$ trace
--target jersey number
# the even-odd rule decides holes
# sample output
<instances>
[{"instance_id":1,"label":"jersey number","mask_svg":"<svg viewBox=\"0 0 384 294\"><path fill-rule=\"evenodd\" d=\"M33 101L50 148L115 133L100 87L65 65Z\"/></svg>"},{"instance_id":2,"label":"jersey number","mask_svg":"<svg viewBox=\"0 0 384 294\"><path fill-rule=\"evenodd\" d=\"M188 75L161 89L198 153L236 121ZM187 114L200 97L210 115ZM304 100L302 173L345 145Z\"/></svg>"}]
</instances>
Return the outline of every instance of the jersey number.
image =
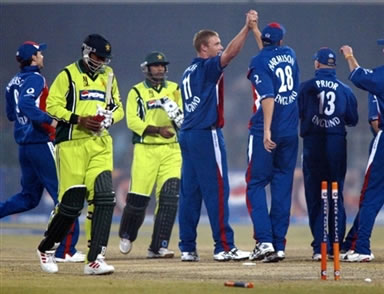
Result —
<instances>
[{"instance_id":1,"label":"jersey number","mask_svg":"<svg viewBox=\"0 0 384 294\"><path fill-rule=\"evenodd\" d=\"M187 75L183 80L183 84L185 100L187 100L192 97L192 93L190 83L190 75Z\"/></svg>"},{"instance_id":2,"label":"jersey number","mask_svg":"<svg viewBox=\"0 0 384 294\"><path fill-rule=\"evenodd\" d=\"M279 93L290 91L293 89L294 83L292 73L292 69L290 65L287 65L284 69L282 68L277 68L276 73L276 74L281 81L281 85L279 89Z\"/></svg>"},{"instance_id":3,"label":"jersey number","mask_svg":"<svg viewBox=\"0 0 384 294\"><path fill-rule=\"evenodd\" d=\"M25 125L27 123L28 119L28 118L24 116L20 116L20 110L18 105L19 101L19 94L18 90L15 89L14 91L14 95L15 105L15 110L17 114L17 118L18 122L22 125Z\"/></svg>"},{"instance_id":4,"label":"jersey number","mask_svg":"<svg viewBox=\"0 0 384 294\"><path fill-rule=\"evenodd\" d=\"M335 106L336 94L332 91L327 91L329 92L321 91L317 96L319 99L319 114L324 114L328 116L332 115L333 114L335 110Z\"/></svg>"}]
</instances>

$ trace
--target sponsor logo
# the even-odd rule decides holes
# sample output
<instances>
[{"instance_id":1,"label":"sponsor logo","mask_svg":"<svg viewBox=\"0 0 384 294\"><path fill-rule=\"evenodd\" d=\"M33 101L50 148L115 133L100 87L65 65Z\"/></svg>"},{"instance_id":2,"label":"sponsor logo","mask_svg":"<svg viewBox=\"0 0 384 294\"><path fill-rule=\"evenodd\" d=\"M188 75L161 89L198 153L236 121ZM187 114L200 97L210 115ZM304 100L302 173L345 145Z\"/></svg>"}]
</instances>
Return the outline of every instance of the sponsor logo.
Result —
<instances>
[{"instance_id":1,"label":"sponsor logo","mask_svg":"<svg viewBox=\"0 0 384 294\"><path fill-rule=\"evenodd\" d=\"M105 92L101 91L93 90L83 90L79 92L80 100L95 100L104 102L105 100Z\"/></svg>"}]
</instances>

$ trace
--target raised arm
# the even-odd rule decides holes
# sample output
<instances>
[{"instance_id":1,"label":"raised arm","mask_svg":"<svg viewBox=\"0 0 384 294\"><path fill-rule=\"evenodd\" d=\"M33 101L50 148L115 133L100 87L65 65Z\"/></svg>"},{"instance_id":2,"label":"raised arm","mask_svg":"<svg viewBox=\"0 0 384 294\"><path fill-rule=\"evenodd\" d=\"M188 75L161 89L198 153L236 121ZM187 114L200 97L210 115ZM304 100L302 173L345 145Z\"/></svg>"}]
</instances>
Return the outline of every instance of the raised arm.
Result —
<instances>
[{"instance_id":1,"label":"raised arm","mask_svg":"<svg viewBox=\"0 0 384 294\"><path fill-rule=\"evenodd\" d=\"M259 20L257 12L256 13L256 21L252 22L251 23L251 28L255 38L257 44L259 49L261 50L264 47L263 44L261 37L261 32L258 25L259 24Z\"/></svg>"},{"instance_id":2,"label":"raised arm","mask_svg":"<svg viewBox=\"0 0 384 294\"><path fill-rule=\"evenodd\" d=\"M356 59L353 54L353 50L350 46L346 45L345 45L340 48L340 52L344 55L344 57L347 61L349 68L351 72L358 67L359 67L359 65Z\"/></svg>"},{"instance_id":3,"label":"raised arm","mask_svg":"<svg viewBox=\"0 0 384 294\"><path fill-rule=\"evenodd\" d=\"M255 10L251 10L247 12L246 17L246 22L242 29L240 31L230 42L223 52L221 56L220 63L221 61L221 66L224 67L228 65L234 57L236 57L244 45L249 31L252 27L253 23L257 21L257 13Z\"/></svg>"}]
</instances>

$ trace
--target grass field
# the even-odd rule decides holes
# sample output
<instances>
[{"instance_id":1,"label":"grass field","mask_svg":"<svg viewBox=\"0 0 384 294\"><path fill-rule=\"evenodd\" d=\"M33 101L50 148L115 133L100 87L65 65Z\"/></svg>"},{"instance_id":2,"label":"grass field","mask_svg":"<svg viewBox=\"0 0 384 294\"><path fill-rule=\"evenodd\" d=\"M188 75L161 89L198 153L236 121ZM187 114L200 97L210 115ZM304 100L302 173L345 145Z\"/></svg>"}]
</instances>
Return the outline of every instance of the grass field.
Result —
<instances>
[{"instance_id":1,"label":"grass field","mask_svg":"<svg viewBox=\"0 0 384 294\"><path fill-rule=\"evenodd\" d=\"M199 230L198 245L201 261L196 263L181 263L177 246L177 225L174 231L170 249L177 251L174 259L160 260L146 259L146 252L151 236L151 225L144 225L130 255L119 254L118 245L117 226L113 225L107 256L107 262L115 266L115 273L108 276L83 276L83 264L59 264L59 274L46 274L41 271L35 251L45 227L41 224L33 225L9 224L0 223L1 228L0 251L0 294L26 293L30 294L57 293L75 294L82 293L158 293L162 294L183 293L210 293L270 293L288 294L295 293L349 293L365 293L369 294L384 293L384 226L379 226L374 229L372 240L372 249L376 258L372 263L341 263L342 280L334 281L332 277L325 281L320 280L320 263L311 261L310 234L307 226L291 226L288 233L286 253L287 257L283 262L268 264L256 262L254 266L246 266L241 262L230 262L221 263L212 261L212 240L209 225L200 225ZM236 243L239 248L245 250L252 250L254 245L250 226L234 226ZM255 286L253 289L223 287L226 280L253 282ZM85 238L81 236L78 248L85 252ZM333 264L329 261L328 266L329 275L333 270ZM364 278L372 278L372 283L365 282Z\"/></svg>"}]
</instances>

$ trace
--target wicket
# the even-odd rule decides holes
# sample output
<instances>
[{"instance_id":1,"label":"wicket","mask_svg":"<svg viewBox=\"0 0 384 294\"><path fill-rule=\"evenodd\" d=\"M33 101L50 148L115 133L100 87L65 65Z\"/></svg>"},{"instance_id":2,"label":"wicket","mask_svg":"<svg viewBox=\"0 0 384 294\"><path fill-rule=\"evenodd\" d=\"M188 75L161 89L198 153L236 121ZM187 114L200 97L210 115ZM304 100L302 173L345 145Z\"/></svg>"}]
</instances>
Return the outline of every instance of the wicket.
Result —
<instances>
[{"instance_id":1,"label":"wicket","mask_svg":"<svg viewBox=\"0 0 384 294\"><path fill-rule=\"evenodd\" d=\"M321 279L326 281L327 277L327 257L328 229L328 211L329 213L328 205L328 181L321 181L321 195L323 207L323 239L321 245ZM339 255L340 255L339 248L338 225L338 182L331 182L331 190L332 194L334 219L333 218L334 232L333 252L334 256L334 279L338 281L341 277Z\"/></svg>"}]
</instances>

